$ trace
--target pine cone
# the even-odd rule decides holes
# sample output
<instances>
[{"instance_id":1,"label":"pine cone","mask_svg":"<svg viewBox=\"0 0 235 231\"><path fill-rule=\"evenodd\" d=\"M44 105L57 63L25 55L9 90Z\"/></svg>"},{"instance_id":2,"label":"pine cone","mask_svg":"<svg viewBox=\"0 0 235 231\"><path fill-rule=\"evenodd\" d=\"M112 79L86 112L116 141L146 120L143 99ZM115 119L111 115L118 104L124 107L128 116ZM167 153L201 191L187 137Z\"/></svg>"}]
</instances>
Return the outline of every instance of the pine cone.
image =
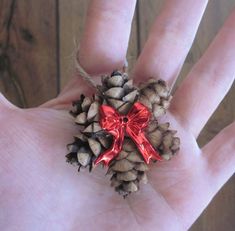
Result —
<instances>
[{"instance_id":1,"label":"pine cone","mask_svg":"<svg viewBox=\"0 0 235 231\"><path fill-rule=\"evenodd\" d=\"M149 108L153 113L153 117L146 131L146 136L152 145L160 154L164 159L169 160L179 149L180 141L178 137L173 137L177 131L169 130L169 123L162 124L158 124L156 118L164 114L170 103L171 98L168 87L164 81L151 79L146 83L141 85L139 90L133 86L133 81L129 79L127 74L116 71L109 76L103 77L101 86L98 86L98 93L91 98L81 95L81 99L73 103L73 108L71 113L75 118L75 122L81 126L80 132L76 135L73 143L68 145L69 154L67 154L67 161L73 164L77 164L79 171L81 167L88 167L91 172L93 163L100 154L111 147L113 141L112 136L102 129L99 124L99 115L98 110L100 105L107 104L113 107L121 114L127 114L130 109L137 100ZM140 182L147 183L147 177L146 173L148 167L138 149L131 139L125 135L122 150L117 157L113 159L108 168L107 174L111 175L111 186L115 187L115 190L125 197L132 192L138 191Z\"/></svg>"},{"instance_id":2,"label":"pine cone","mask_svg":"<svg viewBox=\"0 0 235 231\"><path fill-rule=\"evenodd\" d=\"M172 96L170 95L170 91L165 81L161 80L149 79L147 83L141 83L140 88L140 94L139 101L149 108L153 113L154 118L156 119L161 116L165 114L167 108L168 110Z\"/></svg>"},{"instance_id":3,"label":"pine cone","mask_svg":"<svg viewBox=\"0 0 235 231\"><path fill-rule=\"evenodd\" d=\"M88 165L91 172L93 162L100 153L106 148L110 145L112 139L110 135L105 133L101 128L99 124L99 115L98 110L100 105L102 101L99 97L94 97L90 98L83 95L81 95L80 100L73 103L73 108L70 112L75 118L75 123L79 125L83 128L79 132L74 138L74 142L67 145L67 147L70 153L66 155L68 163L75 164L79 165L78 171L82 167L87 167Z\"/></svg>"},{"instance_id":4,"label":"pine cone","mask_svg":"<svg viewBox=\"0 0 235 231\"><path fill-rule=\"evenodd\" d=\"M116 157L110 165L107 173L112 174L111 181L111 186L115 187L115 190L125 197L132 192L138 191L140 182L147 183L148 179L147 178L146 171L148 171L148 167L144 161L142 156L139 152L135 145L129 138L125 138L124 142L123 149L120 154ZM165 160L169 160L179 149L180 141L178 137L173 137L177 131L169 130L169 123L166 123L158 125L155 121L150 124L147 130L147 136L154 148L158 150L161 155Z\"/></svg>"},{"instance_id":5,"label":"pine cone","mask_svg":"<svg viewBox=\"0 0 235 231\"><path fill-rule=\"evenodd\" d=\"M128 75L125 73L121 74L123 73L116 71L111 74L111 76L107 76L102 79L102 86L98 86L101 93L101 98L102 96L105 100L104 104L105 103L111 106L116 109L119 113L124 114L125 114L129 111L133 104L138 98L138 89L134 87L133 86L133 80L129 80Z\"/></svg>"},{"instance_id":6,"label":"pine cone","mask_svg":"<svg viewBox=\"0 0 235 231\"><path fill-rule=\"evenodd\" d=\"M174 135L178 132L174 130L169 130L170 123L169 125L169 123L159 124L159 125L154 121L152 121L149 126L147 130L147 136L153 147L159 151L162 157L166 160L170 160L173 155L179 150L180 146L180 140L178 137L174 137Z\"/></svg>"},{"instance_id":7,"label":"pine cone","mask_svg":"<svg viewBox=\"0 0 235 231\"><path fill-rule=\"evenodd\" d=\"M129 138L125 138L123 146L123 150L120 153L111 163L108 170L107 174L111 174L111 186L115 187L115 190L120 194L125 197L129 194L131 193L139 190L139 184L140 182L147 183L147 176L145 172L148 170L148 167L144 161L143 158L136 147L136 145Z\"/></svg>"}]
</instances>

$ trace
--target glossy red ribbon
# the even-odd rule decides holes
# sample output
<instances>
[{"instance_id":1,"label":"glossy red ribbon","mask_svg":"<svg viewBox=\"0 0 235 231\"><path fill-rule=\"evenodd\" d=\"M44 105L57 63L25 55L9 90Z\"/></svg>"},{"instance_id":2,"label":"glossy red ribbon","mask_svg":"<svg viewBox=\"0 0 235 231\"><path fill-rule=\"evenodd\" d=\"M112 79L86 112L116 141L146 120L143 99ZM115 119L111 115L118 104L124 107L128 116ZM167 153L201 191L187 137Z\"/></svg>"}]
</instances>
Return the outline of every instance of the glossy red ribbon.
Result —
<instances>
[{"instance_id":1,"label":"glossy red ribbon","mask_svg":"<svg viewBox=\"0 0 235 231\"><path fill-rule=\"evenodd\" d=\"M147 127L151 115L147 107L140 103L136 102L129 111L127 115L120 115L116 110L109 106L105 105L100 106L100 124L102 128L108 132L113 135L113 143L111 148L107 150L103 153L95 160L94 164L96 165L103 161L104 165L108 166L112 159L118 155L122 149L124 138L125 132L132 139L138 148L143 157L144 161L148 164L150 161L150 159L161 160L163 159L146 138L143 130Z\"/></svg>"}]
</instances>

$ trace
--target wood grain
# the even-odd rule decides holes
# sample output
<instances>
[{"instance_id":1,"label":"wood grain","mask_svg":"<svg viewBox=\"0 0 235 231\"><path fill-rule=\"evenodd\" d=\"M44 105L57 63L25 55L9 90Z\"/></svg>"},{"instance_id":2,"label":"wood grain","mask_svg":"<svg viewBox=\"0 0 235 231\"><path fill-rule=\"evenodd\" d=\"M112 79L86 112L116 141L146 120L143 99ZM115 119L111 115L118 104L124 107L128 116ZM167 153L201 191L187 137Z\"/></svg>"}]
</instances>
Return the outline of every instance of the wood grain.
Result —
<instances>
[{"instance_id":1,"label":"wood grain","mask_svg":"<svg viewBox=\"0 0 235 231\"><path fill-rule=\"evenodd\" d=\"M72 78L74 70L74 62L80 39L81 39L82 33L84 27L87 9L90 1L78 0L80 1L74 0L69 1L63 0L59 0L60 24L60 71L61 75L60 82L60 87L63 88L68 81Z\"/></svg>"},{"instance_id":2,"label":"wood grain","mask_svg":"<svg viewBox=\"0 0 235 231\"><path fill-rule=\"evenodd\" d=\"M235 0L219 1L221 0L211 0L201 23L194 43L188 55L185 63L179 77L177 84L178 86L183 80L189 71L201 56L217 33L226 18L235 5ZM189 231L219 231L223 230L230 231L235 231L235 221L234 217L235 213L235 175L229 181L216 196L204 212ZM235 83L225 98L207 124L200 135L198 141L201 147L202 146L211 140L221 129L235 120L235 108L234 104L235 100ZM139 21L140 47L143 48L152 24L157 15L159 14L164 1L162 0L154 1L156 0L140 1L139 2Z\"/></svg>"},{"instance_id":3,"label":"wood grain","mask_svg":"<svg viewBox=\"0 0 235 231\"><path fill-rule=\"evenodd\" d=\"M133 68L138 57L140 51L139 48L138 44L139 42L138 29L139 29L137 24L138 20L138 17L137 12L135 12L132 23L132 28L130 36L128 52L127 50L128 71L131 72Z\"/></svg>"},{"instance_id":4,"label":"wood grain","mask_svg":"<svg viewBox=\"0 0 235 231\"><path fill-rule=\"evenodd\" d=\"M150 0L145 1L143 0L139 0L138 3L138 15L139 21L138 19L139 39L139 43L140 49L142 49L148 37L148 35L151 29L152 25L154 21L161 11L161 9L164 3L164 0L156 0L158 1Z\"/></svg>"},{"instance_id":5,"label":"wood grain","mask_svg":"<svg viewBox=\"0 0 235 231\"><path fill-rule=\"evenodd\" d=\"M56 19L55 15L56 5L56 1L51 1L43 0L37 1L23 0L19 1L13 0L1 0L0 3L0 89L6 96L9 100L21 107L35 106L55 96L57 91L56 52Z\"/></svg>"},{"instance_id":6,"label":"wood grain","mask_svg":"<svg viewBox=\"0 0 235 231\"><path fill-rule=\"evenodd\" d=\"M74 71L74 60L76 56L77 47L81 38L85 22L87 9L88 9L89 1L79 0L74 0L68 1L64 0L60 0L59 4L60 16L60 70L61 76L60 80L61 84L61 88L72 78ZM129 47L127 55L127 59L129 64L129 68L132 69L134 63L138 55L137 40L137 31L136 14L133 21L131 36Z\"/></svg>"}]
</instances>

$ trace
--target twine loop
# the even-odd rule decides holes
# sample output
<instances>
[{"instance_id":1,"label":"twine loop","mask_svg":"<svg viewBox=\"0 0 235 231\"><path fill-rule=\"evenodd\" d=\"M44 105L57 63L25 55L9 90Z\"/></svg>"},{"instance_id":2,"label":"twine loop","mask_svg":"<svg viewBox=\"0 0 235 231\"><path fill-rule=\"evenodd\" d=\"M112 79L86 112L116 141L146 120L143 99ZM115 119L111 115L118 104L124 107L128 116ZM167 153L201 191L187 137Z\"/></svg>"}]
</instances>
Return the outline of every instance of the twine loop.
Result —
<instances>
[{"instance_id":1,"label":"twine loop","mask_svg":"<svg viewBox=\"0 0 235 231\"><path fill-rule=\"evenodd\" d=\"M97 89L97 85L93 79L93 77L85 71L83 67L81 65L78 58L78 54L77 57L75 60L75 66L76 70L80 77L84 80L92 87L96 89ZM128 64L127 60L126 59L123 67L123 72L127 72Z\"/></svg>"}]
</instances>

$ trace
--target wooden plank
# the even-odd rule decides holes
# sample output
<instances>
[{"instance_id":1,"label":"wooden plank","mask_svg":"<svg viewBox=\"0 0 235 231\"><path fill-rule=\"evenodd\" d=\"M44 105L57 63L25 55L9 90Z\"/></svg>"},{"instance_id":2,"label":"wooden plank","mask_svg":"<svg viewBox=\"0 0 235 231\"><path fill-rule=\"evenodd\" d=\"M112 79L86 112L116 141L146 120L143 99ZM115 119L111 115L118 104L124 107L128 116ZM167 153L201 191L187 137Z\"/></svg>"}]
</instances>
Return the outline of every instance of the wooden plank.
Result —
<instances>
[{"instance_id":1,"label":"wooden plank","mask_svg":"<svg viewBox=\"0 0 235 231\"><path fill-rule=\"evenodd\" d=\"M165 1L163 0L148 0L144 1L142 0L138 0L138 16L139 36L140 40L139 45L141 50L143 48L145 43L147 40L149 32L156 17L158 16Z\"/></svg>"},{"instance_id":2,"label":"wooden plank","mask_svg":"<svg viewBox=\"0 0 235 231\"><path fill-rule=\"evenodd\" d=\"M138 30L137 23L138 19L137 16L137 12L135 12L133 19L131 32L129 41L129 45L127 53L128 68L129 74L132 71L139 54L140 50L139 52L138 42L139 44Z\"/></svg>"},{"instance_id":3,"label":"wooden plank","mask_svg":"<svg viewBox=\"0 0 235 231\"><path fill-rule=\"evenodd\" d=\"M49 1L45 0L37 1L23 0L19 1L13 0L1 0L0 3L0 90L5 94L8 99L19 106L23 107L39 105L41 103L55 96L57 91L56 52L56 19L55 15L56 1Z\"/></svg>"},{"instance_id":4,"label":"wooden plank","mask_svg":"<svg viewBox=\"0 0 235 231\"><path fill-rule=\"evenodd\" d=\"M60 61L60 70L61 76L60 80L61 84L61 88L72 78L74 71L74 61L76 54L77 47L81 38L84 27L86 16L87 8L88 10L89 1L77 0L66 1L67 0L61 0L59 5L60 13L60 52L61 56ZM136 17L135 15L133 22L132 30L131 35L127 57L129 65L129 69L132 69L134 63L138 54L137 43L137 36Z\"/></svg>"},{"instance_id":5,"label":"wooden plank","mask_svg":"<svg viewBox=\"0 0 235 231\"><path fill-rule=\"evenodd\" d=\"M186 59L186 61L184 65L180 75L181 81L182 81L192 67L202 55L213 39L223 24L225 20L233 8L235 4L235 0L229 0L225 2L223 1L215 0L211 0L208 4L206 11L202 20L196 37L193 45Z\"/></svg>"},{"instance_id":6,"label":"wooden plank","mask_svg":"<svg viewBox=\"0 0 235 231\"><path fill-rule=\"evenodd\" d=\"M82 35L83 28L84 28L86 12L88 7L89 1L77 0L65 1L67 0L60 0L59 4L60 20L60 70L61 76L60 80L61 88L72 78L74 70L74 61L76 56L76 52Z\"/></svg>"},{"instance_id":7,"label":"wooden plank","mask_svg":"<svg viewBox=\"0 0 235 231\"><path fill-rule=\"evenodd\" d=\"M226 18L235 5L235 0L222 1L218 0L211 0L201 23L198 33L193 46L188 55L184 66L181 72L178 84L183 80L189 71L201 56L204 52L216 34ZM191 231L221 231L219 230L233 231L235 226L234 213L235 215L235 175L221 190L213 200L205 211L200 217L190 230ZM235 120L235 109L234 105L235 97L235 83L229 92L202 132L198 140L201 146L208 142L210 140L224 127ZM139 13L140 47L143 48L144 44L147 39L147 37L154 19L160 12L161 7L164 1L160 0L156 1L152 0L146 1L139 1Z\"/></svg>"}]
</instances>

